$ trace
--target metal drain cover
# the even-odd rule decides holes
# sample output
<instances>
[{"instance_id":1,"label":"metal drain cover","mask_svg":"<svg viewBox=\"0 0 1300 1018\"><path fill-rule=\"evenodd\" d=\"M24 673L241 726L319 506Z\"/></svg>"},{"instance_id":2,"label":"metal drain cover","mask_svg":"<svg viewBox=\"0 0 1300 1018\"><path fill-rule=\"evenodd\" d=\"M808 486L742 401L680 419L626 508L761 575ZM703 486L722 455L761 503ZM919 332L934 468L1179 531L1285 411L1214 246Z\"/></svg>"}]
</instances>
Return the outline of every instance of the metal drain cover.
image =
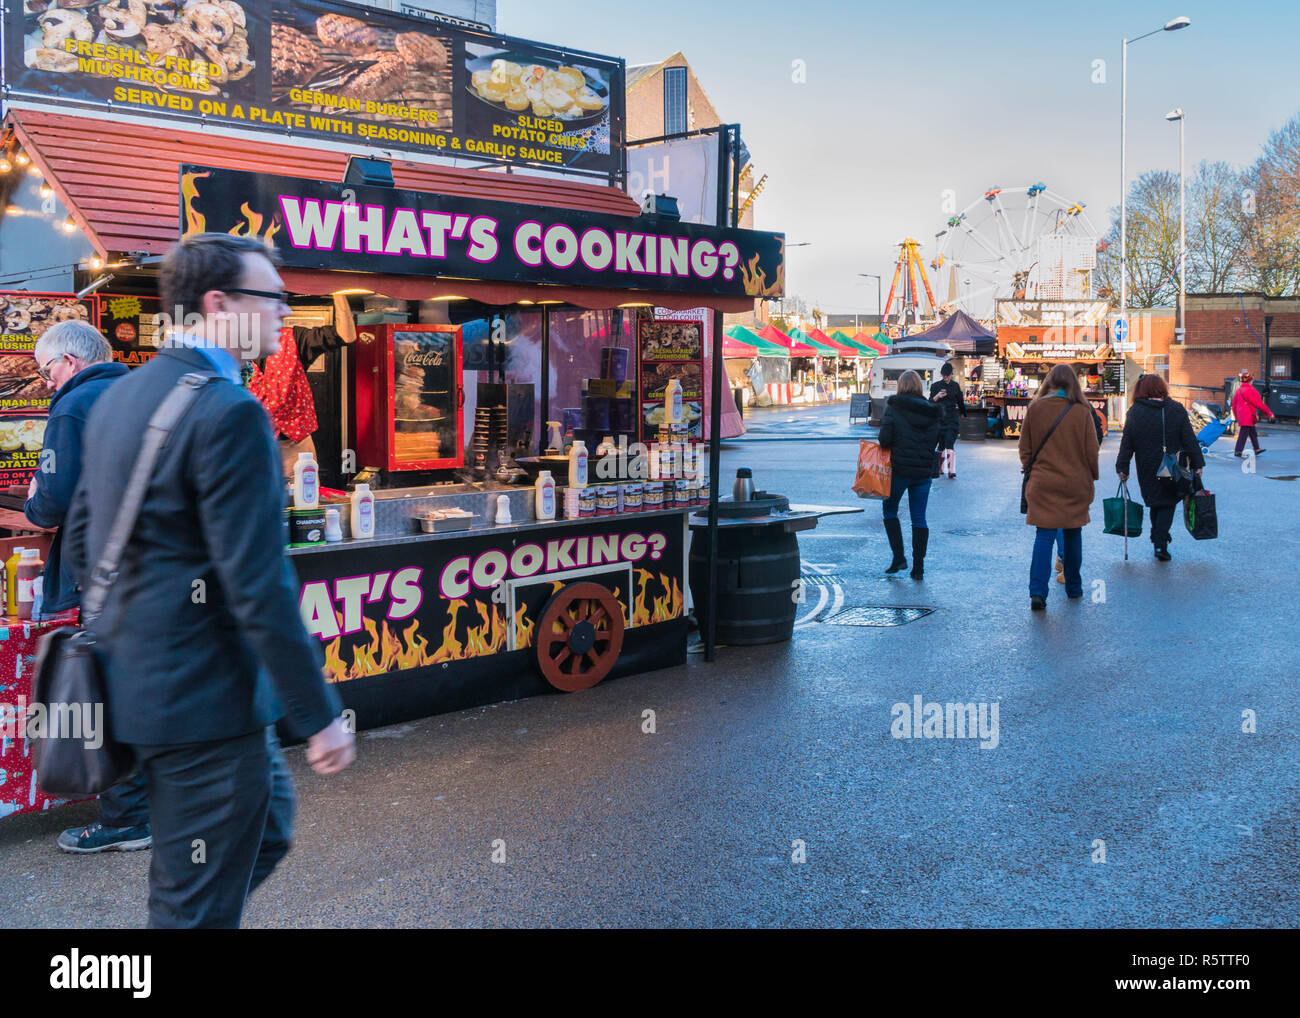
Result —
<instances>
[{"instance_id":1,"label":"metal drain cover","mask_svg":"<svg viewBox=\"0 0 1300 1018\"><path fill-rule=\"evenodd\" d=\"M821 620L827 624L864 627L892 627L904 625L933 613L936 609L931 607L909 606L894 607L888 606L848 606Z\"/></svg>"}]
</instances>

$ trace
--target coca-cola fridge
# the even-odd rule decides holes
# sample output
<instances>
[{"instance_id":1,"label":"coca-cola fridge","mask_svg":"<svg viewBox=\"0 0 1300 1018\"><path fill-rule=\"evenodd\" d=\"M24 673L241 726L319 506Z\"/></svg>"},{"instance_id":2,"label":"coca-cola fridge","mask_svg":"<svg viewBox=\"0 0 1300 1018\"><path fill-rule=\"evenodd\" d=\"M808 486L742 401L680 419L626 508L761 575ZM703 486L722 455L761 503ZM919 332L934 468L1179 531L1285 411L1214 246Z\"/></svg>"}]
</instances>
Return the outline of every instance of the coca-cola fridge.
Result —
<instances>
[{"instance_id":1,"label":"coca-cola fridge","mask_svg":"<svg viewBox=\"0 0 1300 1018\"><path fill-rule=\"evenodd\" d=\"M410 471L460 467L464 465L462 362L462 339L460 326L428 324L391 324L359 327L354 350L356 367L354 374L355 442L360 466L376 466L391 471Z\"/></svg>"}]
</instances>

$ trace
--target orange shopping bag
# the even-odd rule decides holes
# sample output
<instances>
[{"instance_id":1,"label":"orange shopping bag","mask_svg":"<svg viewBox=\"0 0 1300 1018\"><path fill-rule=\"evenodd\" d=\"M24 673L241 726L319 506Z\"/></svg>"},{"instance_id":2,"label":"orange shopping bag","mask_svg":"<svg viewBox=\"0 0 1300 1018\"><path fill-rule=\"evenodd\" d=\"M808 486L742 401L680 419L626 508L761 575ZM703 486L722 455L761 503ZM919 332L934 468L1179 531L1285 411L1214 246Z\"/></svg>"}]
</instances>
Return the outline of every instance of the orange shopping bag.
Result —
<instances>
[{"instance_id":1,"label":"orange shopping bag","mask_svg":"<svg viewBox=\"0 0 1300 1018\"><path fill-rule=\"evenodd\" d=\"M862 498L887 498L890 494L892 479L892 470L889 452L874 441L861 440L856 475L853 490Z\"/></svg>"}]
</instances>

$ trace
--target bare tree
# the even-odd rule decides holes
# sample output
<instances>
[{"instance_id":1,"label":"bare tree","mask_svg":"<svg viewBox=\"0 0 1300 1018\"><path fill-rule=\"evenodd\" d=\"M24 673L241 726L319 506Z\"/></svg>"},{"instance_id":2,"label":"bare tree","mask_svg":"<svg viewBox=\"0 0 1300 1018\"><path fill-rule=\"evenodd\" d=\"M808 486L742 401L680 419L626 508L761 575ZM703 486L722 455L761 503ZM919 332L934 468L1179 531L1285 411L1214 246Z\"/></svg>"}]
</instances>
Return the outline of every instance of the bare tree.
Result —
<instances>
[{"instance_id":1,"label":"bare tree","mask_svg":"<svg viewBox=\"0 0 1300 1018\"><path fill-rule=\"evenodd\" d=\"M1271 295L1292 295L1300 293L1300 113L1269 136L1257 161L1246 173L1240 197L1240 204L1245 224L1249 271L1247 285Z\"/></svg>"},{"instance_id":2,"label":"bare tree","mask_svg":"<svg viewBox=\"0 0 1300 1018\"><path fill-rule=\"evenodd\" d=\"M1177 173L1161 170L1144 173L1132 183L1128 199L1127 245L1128 307L1147 308L1172 304L1177 293L1176 267L1179 234ZM1108 296L1117 304L1120 291L1119 224L1118 209L1114 209L1112 224L1099 251L1098 264L1094 277L1099 294Z\"/></svg>"},{"instance_id":3,"label":"bare tree","mask_svg":"<svg viewBox=\"0 0 1300 1018\"><path fill-rule=\"evenodd\" d=\"M1246 219L1242 212L1239 196L1243 183L1241 174L1226 163L1202 161L1187 182L1187 291L1201 293L1224 293L1244 288L1248 275L1245 262L1247 245Z\"/></svg>"},{"instance_id":4,"label":"bare tree","mask_svg":"<svg viewBox=\"0 0 1300 1018\"><path fill-rule=\"evenodd\" d=\"M1247 221L1239 199L1244 177L1227 163L1202 161L1190 175L1186 183L1187 287L1188 292L1228 292L1244 287L1249 279ZM1177 172L1163 171L1145 172L1131 186L1128 202L1128 306L1139 308L1174 305L1178 291L1179 217L1179 184ZM1118 209L1111 209L1112 221L1099 255L1095 278L1098 295L1119 303L1119 232Z\"/></svg>"}]
</instances>

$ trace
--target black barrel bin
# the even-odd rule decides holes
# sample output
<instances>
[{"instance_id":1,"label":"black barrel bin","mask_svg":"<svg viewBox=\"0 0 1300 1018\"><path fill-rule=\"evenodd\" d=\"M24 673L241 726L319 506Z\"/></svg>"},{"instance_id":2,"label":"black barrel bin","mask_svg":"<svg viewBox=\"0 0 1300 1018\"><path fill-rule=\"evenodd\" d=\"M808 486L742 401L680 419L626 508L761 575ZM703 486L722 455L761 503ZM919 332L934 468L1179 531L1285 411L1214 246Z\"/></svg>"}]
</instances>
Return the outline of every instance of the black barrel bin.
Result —
<instances>
[{"instance_id":1,"label":"black barrel bin","mask_svg":"<svg viewBox=\"0 0 1300 1018\"><path fill-rule=\"evenodd\" d=\"M787 532L780 519L770 522L718 527L718 576L716 642L725 645L754 645L788 641L792 638L797 606L800 571L800 555L796 533ZM696 614L702 631L707 624L708 594L708 530L694 527L689 556L689 580Z\"/></svg>"},{"instance_id":2,"label":"black barrel bin","mask_svg":"<svg viewBox=\"0 0 1300 1018\"><path fill-rule=\"evenodd\" d=\"M960 418L959 429L959 438L964 441L983 441L986 437L988 428L986 412L983 408L973 408L968 410L966 415Z\"/></svg>"}]
</instances>

